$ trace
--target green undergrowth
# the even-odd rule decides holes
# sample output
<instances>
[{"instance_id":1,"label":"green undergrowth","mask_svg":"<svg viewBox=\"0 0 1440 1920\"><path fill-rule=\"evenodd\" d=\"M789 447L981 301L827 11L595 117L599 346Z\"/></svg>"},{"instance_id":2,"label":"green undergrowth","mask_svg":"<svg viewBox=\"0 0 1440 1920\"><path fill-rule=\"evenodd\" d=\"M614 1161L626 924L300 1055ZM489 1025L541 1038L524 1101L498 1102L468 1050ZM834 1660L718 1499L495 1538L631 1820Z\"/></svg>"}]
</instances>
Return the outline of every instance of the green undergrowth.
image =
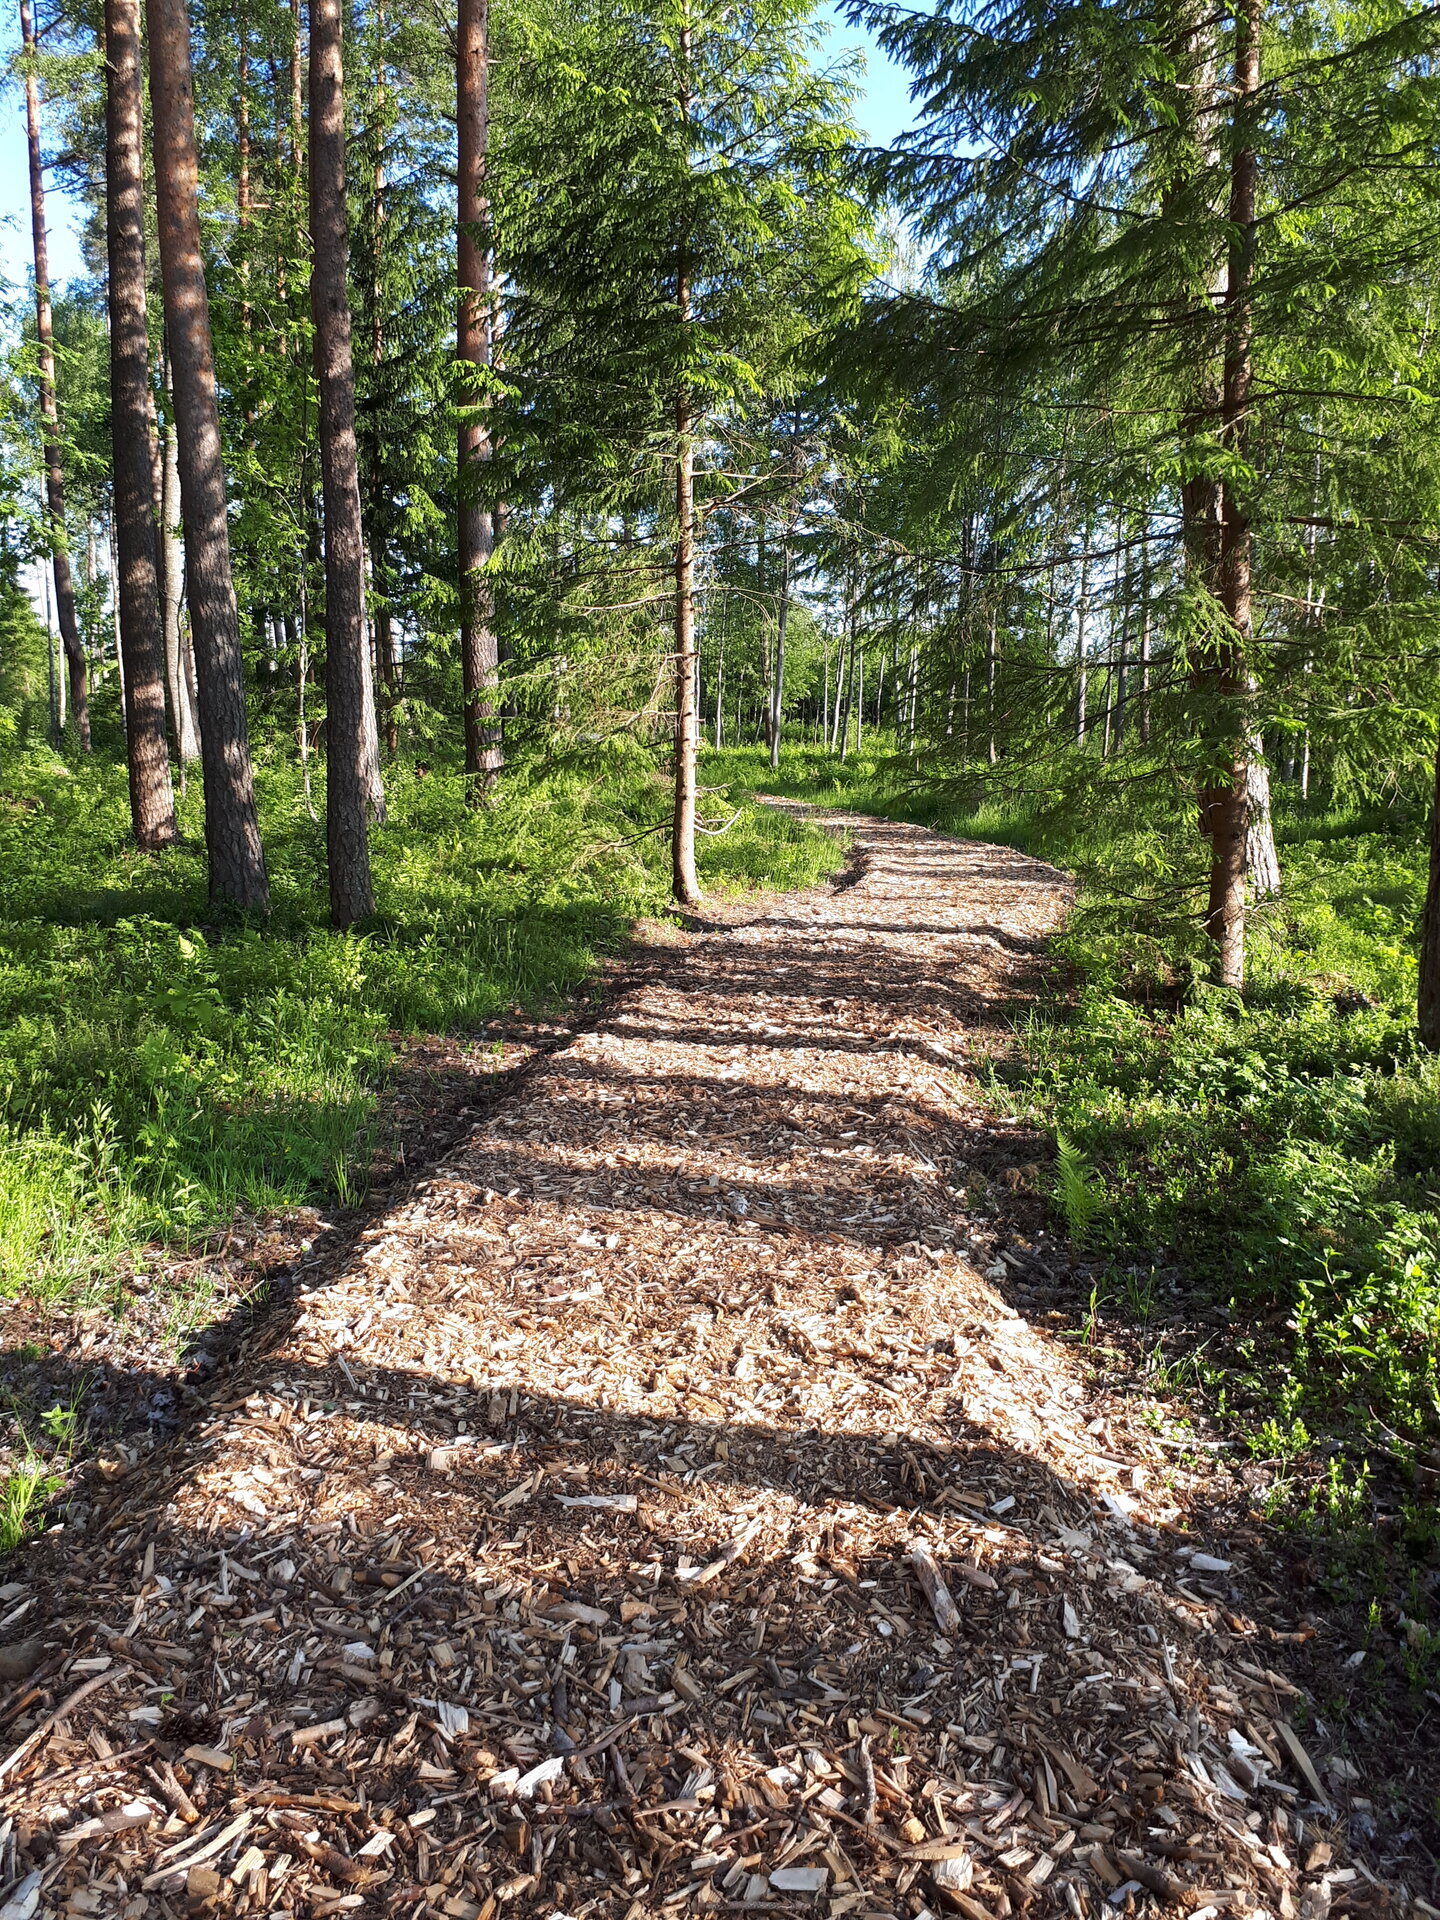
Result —
<instances>
[{"instance_id":1,"label":"green undergrowth","mask_svg":"<svg viewBox=\"0 0 1440 1920\"><path fill-rule=\"evenodd\" d=\"M1440 1438L1440 1061L1419 1049L1415 1028L1416 955L1427 860L1421 809L1370 815L1303 808L1281 787L1276 807L1285 897L1254 915L1244 998L1205 985L1203 949L1167 822L1138 815L1123 829L996 806L968 812L940 791L897 787L883 738L844 765L811 749L794 752L779 776L754 752L717 756L729 779L1011 844L1076 872L1083 882L1079 903L1052 950L1062 962L1041 1002L1017 1017L1018 1059L996 1067L996 1095L1065 1143L1051 1182L1057 1209L1117 1310L1144 1321L1160 1291L1146 1277L1174 1265L1233 1310L1241 1372L1209 1378L1210 1389L1242 1417L1256 1453L1277 1463L1281 1497L1330 1525L1363 1508L1368 1461L1384 1452L1408 1475ZM1415 1497L1407 1521L1422 1543L1435 1544L1434 1502Z\"/></svg>"},{"instance_id":2,"label":"green undergrowth","mask_svg":"<svg viewBox=\"0 0 1440 1920\"><path fill-rule=\"evenodd\" d=\"M68 763L45 751L8 755L0 779L0 1294L32 1298L95 1297L158 1242L188 1244L235 1217L338 1196L354 1200L365 1183L377 1096L398 1039L421 1032L479 1037L486 1022L512 1008L545 1009L574 994L639 916L668 910L668 853L665 784L641 752L616 752L585 771L507 774L491 807L468 810L456 778L400 766L387 769L388 819L372 836L378 915L373 927L340 936L325 925L324 827L310 818L295 770L261 747L257 771L274 910L263 920L217 926L207 909L197 782L183 805L183 846L157 858L130 851L124 769L108 759ZM839 860L829 839L744 802L733 827L700 840L701 879L711 889L807 885ZM711 794L702 809L718 825L734 810Z\"/></svg>"}]
</instances>

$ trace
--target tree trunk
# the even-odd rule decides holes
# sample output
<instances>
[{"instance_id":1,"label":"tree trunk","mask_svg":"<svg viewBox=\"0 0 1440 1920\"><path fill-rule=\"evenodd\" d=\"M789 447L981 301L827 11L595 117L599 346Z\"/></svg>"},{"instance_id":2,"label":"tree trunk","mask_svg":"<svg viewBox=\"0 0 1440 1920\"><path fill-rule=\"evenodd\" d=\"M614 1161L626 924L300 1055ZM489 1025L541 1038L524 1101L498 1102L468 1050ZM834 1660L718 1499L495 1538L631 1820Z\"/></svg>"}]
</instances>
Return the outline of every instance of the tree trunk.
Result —
<instances>
[{"instance_id":1,"label":"tree trunk","mask_svg":"<svg viewBox=\"0 0 1440 1920\"><path fill-rule=\"evenodd\" d=\"M689 391L682 386L676 400L676 502L677 524L674 558L675 582L675 731L674 804L672 835L672 881L674 897L681 906L698 905L700 894L695 858L697 764L695 710L697 670L693 580L694 566L693 431ZM688 282L682 268L679 301L683 325L688 322Z\"/></svg>"},{"instance_id":2,"label":"tree trunk","mask_svg":"<svg viewBox=\"0 0 1440 1920\"><path fill-rule=\"evenodd\" d=\"M239 235L239 278L242 292L240 314L242 333L248 339L253 324L249 297L251 204L250 65L246 12L242 3L237 17L237 32L239 37L238 88L236 107L237 153L237 223ZM248 388L251 376L248 343L242 377ZM245 416L247 423L254 420L254 411L247 397Z\"/></svg>"},{"instance_id":3,"label":"tree trunk","mask_svg":"<svg viewBox=\"0 0 1440 1920\"><path fill-rule=\"evenodd\" d=\"M362 719L364 784L367 820L380 824L387 816L381 757L373 652L365 599L362 591L361 630ZM362 564L362 590L364 580L364 569ZM362 522L362 556L363 552L363 526Z\"/></svg>"},{"instance_id":4,"label":"tree trunk","mask_svg":"<svg viewBox=\"0 0 1440 1920\"><path fill-rule=\"evenodd\" d=\"M375 652L384 689L384 743L386 756L392 760L398 755L400 707L403 699L391 608L387 598L387 556L382 507L384 488L379 435L372 436L372 462L367 491L370 510L369 543L374 604ZM386 13L383 4L375 10L376 68L372 82L374 160L371 179L371 229L373 252L370 281L371 318L369 347L371 368L378 379L384 352L382 251L387 218L385 152L388 95L385 56Z\"/></svg>"},{"instance_id":5,"label":"tree trunk","mask_svg":"<svg viewBox=\"0 0 1440 1920\"><path fill-rule=\"evenodd\" d=\"M843 765L848 758L850 717L855 702L859 615L858 598L858 585L852 572L851 584L849 629L843 698L839 702L838 725L839 757Z\"/></svg>"},{"instance_id":6,"label":"tree trunk","mask_svg":"<svg viewBox=\"0 0 1440 1920\"><path fill-rule=\"evenodd\" d=\"M694 597L694 426L692 393L682 377L675 399L676 504L675 577L675 731L672 839L672 890L681 906L694 906L701 900L695 857L697 794L697 712L698 667ZM678 102L681 139L687 143L691 104L691 36L688 22L681 27L677 49L680 81ZM676 317L683 363L690 338L691 296L688 259L682 243L676 271Z\"/></svg>"},{"instance_id":7,"label":"tree trunk","mask_svg":"<svg viewBox=\"0 0 1440 1920\"><path fill-rule=\"evenodd\" d=\"M303 115L303 41L301 0L290 0L291 26L290 53L290 157L293 179L298 184L304 165Z\"/></svg>"},{"instance_id":8,"label":"tree trunk","mask_svg":"<svg viewBox=\"0 0 1440 1920\"><path fill-rule=\"evenodd\" d=\"M40 100L35 66L36 44L29 0L19 0L22 41L26 56L25 91L43 445L46 473L46 498L51 540L56 613L68 671L71 707L81 750L91 750L87 662L80 636L65 524L65 494L58 413L40 133Z\"/></svg>"},{"instance_id":9,"label":"tree trunk","mask_svg":"<svg viewBox=\"0 0 1440 1920\"><path fill-rule=\"evenodd\" d=\"M388 758L396 759L399 749L399 720L402 698L399 663L396 656L392 616L388 605L382 599L376 607L375 620L376 644L386 691L385 712L385 751Z\"/></svg>"},{"instance_id":10,"label":"tree trunk","mask_svg":"<svg viewBox=\"0 0 1440 1920\"><path fill-rule=\"evenodd\" d=\"M193 670L183 631L184 551L180 527L178 440L173 418L166 417L163 436L160 536L162 572L163 624L166 671L183 793L187 768L200 758L196 701L193 696ZM167 393L170 385L167 367L166 382Z\"/></svg>"},{"instance_id":11,"label":"tree trunk","mask_svg":"<svg viewBox=\"0 0 1440 1920\"><path fill-rule=\"evenodd\" d=\"M44 577L47 644L47 661L49 728L52 745L59 746L62 737L63 721L60 708L63 686L63 676L57 676L55 638L51 600L50 576L45 572Z\"/></svg>"},{"instance_id":12,"label":"tree trunk","mask_svg":"<svg viewBox=\"0 0 1440 1920\"><path fill-rule=\"evenodd\" d=\"M1084 545L1077 609L1077 673L1076 746L1083 748L1087 730L1088 674L1089 554L1092 529L1087 525L1082 536Z\"/></svg>"},{"instance_id":13,"label":"tree trunk","mask_svg":"<svg viewBox=\"0 0 1440 1920\"><path fill-rule=\"evenodd\" d=\"M1149 747L1151 738L1150 697L1151 628L1149 553L1148 538L1142 542L1140 629L1139 639L1137 700L1139 737L1142 747Z\"/></svg>"},{"instance_id":14,"label":"tree trunk","mask_svg":"<svg viewBox=\"0 0 1440 1920\"><path fill-rule=\"evenodd\" d=\"M201 254L190 40L185 0L146 0L155 155L157 210L167 336L171 353L186 561L186 584L200 693L200 726L211 903L256 909L269 903L249 751L242 655L231 563L210 318Z\"/></svg>"},{"instance_id":15,"label":"tree trunk","mask_svg":"<svg viewBox=\"0 0 1440 1920\"><path fill-rule=\"evenodd\" d=\"M331 923L345 929L375 913L367 828L371 746L366 727L367 640L364 613L364 557L358 477L351 317L348 296L341 0L310 0L309 121L309 206L313 256L311 292L324 521L327 742L326 831Z\"/></svg>"},{"instance_id":16,"label":"tree trunk","mask_svg":"<svg viewBox=\"0 0 1440 1920\"><path fill-rule=\"evenodd\" d=\"M116 586L132 826L137 845L148 852L174 843L176 822L165 729L164 646L160 609L149 419L150 372L147 317L142 153L143 129L139 0L105 0L106 108L106 192Z\"/></svg>"},{"instance_id":17,"label":"tree trunk","mask_svg":"<svg viewBox=\"0 0 1440 1920\"><path fill-rule=\"evenodd\" d=\"M483 467L490 457L490 441L478 379L463 396L465 407L458 433L458 563L460 594L465 766L472 802L494 786L504 762L498 707L498 647L495 629L493 588L486 572L494 547L493 515L480 496ZM478 370L489 366L492 340L488 240L484 230L488 215L486 176L488 145L488 0L460 0L457 50L458 154L457 246L459 289L457 340L459 360Z\"/></svg>"},{"instance_id":18,"label":"tree trunk","mask_svg":"<svg viewBox=\"0 0 1440 1920\"><path fill-rule=\"evenodd\" d=\"M1217 638L1214 689L1224 710L1248 699L1249 684L1246 661L1253 621L1250 529L1232 467L1243 460L1248 435L1253 329L1252 283L1259 166L1250 121L1260 82L1260 0L1244 0L1235 17L1234 93L1235 149L1232 158L1229 216L1232 235L1226 283L1226 335L1221 402L1221 441L1231 456L1232 477L1221 483L1217 573L1218 595L1227 630ZM1211 873L1206 927L1215 948L1218 984L1239 989L1244 983L1246 842L1251 819L1250 728L1240 731L1205 800L1211 847Z\"/></svg>"},{"instance_id":19,"label":"tree trunk","mask_svg":"<svg viewBox=\"0 0 1440 1920\"><path fill-rule=\"evenodd\" d=\"M1423 914L1418 991L1418 1021L1420 1042L1431 1051L1440 1052L1440 748L1437 748L1434 795L1431 818L1428 888Z\"/></svg>"},{"instance_id":20,"label":"tree trunk","mask_svg":"<svg viewBox=\"0 0 1440 1920\"><path fill-rule=\"evenodd\" d=\"M767 606L768 562L765 515L757 515L756 544L755 601L758 614L757 640L759 655L759 682L764 692L764 734L767 756L773 748L773 658L769 612Z\"/></svg>"},{"instance_id":21,"label":"tree trunk","mask_svg":"<svg viewBox=\"0 0 1440 1920\"><path fill-rule=\"evenodd\" d=\"M1282 884L1277 850L1274 837L1269 770L1264 755L1263 743L1258 730L1252 730L1249 746L1247 786L1248 804L1245 850L1246 873L1251 898L1256 900L1281 896Z\"/></svg>"},{"instance_id":22,"label":"tree trunk","mask_svg":"<svg viewBox=\"0 0 1440 1920\"><path fill-rule=\"evenodd\" d=\"M776 641L769 701L769 759L772 770L779 768L782 729L787 640L790 558L788 546L782 552L780 594L777 612Z\"/></svg>"},{"instance_id":23,"label":"tree trunk","mask_svg":"<svg viewBox=\"0 0 1440 1920\"><path fill-rule=\"evenodd\" d=\"M1113 739L1114 750L1117 755L1123 753L1125 743L1129 692L1130 643L1135 581L1134 568L1127 556L1124 580L1124 594L1113 699L1114 714Z\"/></svg>"},{"instance_id":24,"label":"tree trunk","mask_svg":"<svg viewBox=\"0 0 1440 1920\"><path fill-rule=\"evenodd\" d=\"M125 673L119 590L119 567L115 517L113 509L107 517L107 548L113 636L117 668L123 704L125 689ZM161 717L163 742L163 717L164 697L162 684L161 691ZM127 748L129 728L126 718ZM168 757L166 767L168 779ZM153 536L153 516L151 522Z\"/></svg>"}]
</instances>

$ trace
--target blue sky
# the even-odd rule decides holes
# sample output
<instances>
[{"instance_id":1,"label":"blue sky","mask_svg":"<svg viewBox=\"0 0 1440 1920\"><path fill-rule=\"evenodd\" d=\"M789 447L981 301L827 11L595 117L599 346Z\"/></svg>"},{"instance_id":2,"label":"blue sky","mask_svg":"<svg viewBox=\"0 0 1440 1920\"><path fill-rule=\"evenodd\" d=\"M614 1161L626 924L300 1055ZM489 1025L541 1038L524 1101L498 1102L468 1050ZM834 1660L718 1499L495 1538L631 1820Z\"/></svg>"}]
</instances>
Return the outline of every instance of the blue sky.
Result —
<instances>
[{"instance_id":1,"label":"blue sky","mask_svg":"<svg viewBox=\"0 0 1440 1920\"><path fill-rule=\"evenodd\" d=\"M24 104L21 88L11 80L0 90L0 277L12 286L23 285L31 256ZM866 57L865 92L856 109L862 129L875 144L888 144L912 122L906 79L862 31L843 25L836 0L825 8L833 23L830 44L835 53L857 47ZM58 285L82 270L75 214L60 194L47 190L47 221L52 281ZM8 63L18 39L12 26L0 42L0 61Z\"/></svg>"},{"instance_id":2,"label":"blue sky","mask_svg":"<svg viewBox=\"0 0 1440 1920\"><path fill-rule=\"evenodd\" d=\"M864 54L866 66L863 97L857 104L857 118L862 129L875 145L888 145L914 122L908 91L908 81L904 71L889 60L867 33L843 23L840 5L832 0L825 10L832 20L831 45L837 52L856 48Z\"/></svg>"}]
</instances>

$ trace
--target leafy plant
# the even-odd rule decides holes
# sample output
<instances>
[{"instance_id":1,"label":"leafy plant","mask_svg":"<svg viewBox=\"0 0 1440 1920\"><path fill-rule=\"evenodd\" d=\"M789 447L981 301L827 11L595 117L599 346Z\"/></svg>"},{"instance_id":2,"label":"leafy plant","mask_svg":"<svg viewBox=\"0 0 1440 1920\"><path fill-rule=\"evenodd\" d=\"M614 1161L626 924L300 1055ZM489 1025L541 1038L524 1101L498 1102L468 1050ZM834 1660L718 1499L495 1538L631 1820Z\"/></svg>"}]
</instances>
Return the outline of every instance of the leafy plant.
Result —
<instances>
[{"instance_id":1,"label":"leafy plant","mask_svg":"<svg viewBox=\"0 0 1440 1920\"><path fill-rule=\"evenodd\" d=\"M44 751L6 763L8 788L34 803L23 814L0 806L0 1295L95 1296L152 1240L185 1245L233 1218L321 1199L358 1202L367 1188L377 1094L402 1037L419 1032L476 1033L512 1007L547 1008L572 992L625 937L633 917L668 909L664 841L644 831L664 815L649 756L624 748L597 750L589 768L512 773L484 813L468 808L458 779L391 767L388 823L373 834L380 923L363 935L333 933L322 921L314 878L320 847L292 767L261 762L274 909L267 925L219 934L209 924L193 791L181 848L140 863L129 854L125 769L98 759L72 770ZM831 838L742 798L732 832L701 839L700 868L711 889L811 884L844 857ZM188 1288L176 1324L195 1304Z\"/></svg>"},{"instance_id":2,"label":"leafy plant","mask_svg":"<svg viewBox=\"0 0 1440 1920\"><path fill-rule=\"evenodd\" d=\"M1083 1154L1064 1133L1056 1131L1057 1165L1054 1183L1054 1194L1063 1214L1072 1243L1077 1249L1083 1247L1103 1204L1094 1171Z\"/></svg>"},{"instance_id":3,"label":"leafy plant","mask_svg":"<svg viewBox=\"0 0 1440 1920\"><path fill-rule=\"evenodd\" d=\"M21 1545L33 1534L37 1517L62 1486L62 1480L48 1461L35 1454L26 1452L10 1469L0 1484L0 1554L9 1553Z\"/></svg>"}]
</instances>

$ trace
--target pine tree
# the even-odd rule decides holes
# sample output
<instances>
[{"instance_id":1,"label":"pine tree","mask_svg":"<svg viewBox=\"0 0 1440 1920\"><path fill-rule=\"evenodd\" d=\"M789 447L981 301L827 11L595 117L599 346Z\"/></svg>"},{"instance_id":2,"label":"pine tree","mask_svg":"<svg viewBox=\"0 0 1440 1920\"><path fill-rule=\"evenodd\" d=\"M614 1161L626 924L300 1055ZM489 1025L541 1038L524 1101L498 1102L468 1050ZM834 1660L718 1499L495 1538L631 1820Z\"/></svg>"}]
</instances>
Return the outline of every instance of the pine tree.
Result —
<instances>
[{"instance_id":1,"label":"pine tree","mask_svg":"<svg viewBox=\"0 0 1440 1920\"><path fill-rule=\"evenodd\" d=\"M371 744L366 718L367 641L364 614L364 560L359 493L346 220L345 133L341 0L310 0L309 110L310 114L309 193L314 259L311 286L324 507L327 736L326 828L331 919L336 928L349 926L375 912L366 828Z\"/></svg>"},{"instance_id":2,"label":"pine tree","mask_svg":"<svg viewBox=\"0 0 1440 1920\"><path fill-rule=\"evenodd\" d=\"M19 0L22 43L26 56L24 79L42 428L55 605L68 674L71 712L82 752L91 750L87 660L80 635L65 519L65 479L62 461L53 334L52 304L48 261L36 41L29 0Z\"/></svg>"},{"instance_id":3,"label":"pine tree","mask_svg":"<svg viewBox=\"0 0 1440 1920\"><path fill-rule=\"evenodd\" d=\"M106 0L104 22L106 66L107 200L114 517L118 567L118 604L132 825L137 845L148 851L172 844L177 836L165 729L164 652L156 558L155 492L151 458L151 397L147 316L142 155L143 131L139 0Z\"/></svg>"},{"instance_id":4,"label":"pine tree","mask_svg":"<svg viewBox=\"0 0 1440 1920\"><path fill-rule=\"evenodd\" d=\"M1153 792L1191 780L1207 870L1203 913L1218 981L1241 985L1248 900L1278 889L1264 738L1294 699L1300 650L1288 643L1285 589L1313 441L1294 459L1330 389L1341 408L1370 408L1370 446L1389 442L1385 386L1406 378L1406 319L1373 317L1376 286L1405 287L1420 225L1360 212L1369 195L1426 173L1435 19L1391 13L1269 17L1251 0L1212 15L1189 3L1158 13L1133 0L948 0L925 15L883 1L851 7L912 70L924 123L873 171L909 210L932 249L919 296L879 299L851 359L870 402L884 383L930 442L930 477L903 510L930 499L940 540L956 485L979 501L1016 578L1071 571L1077 520L1097 528L1092 578L1105 631L1103 660L1076 645L1075 666L1105 698L1105 712L1061 733L1053 631L1037 653L1029 638L986 667L1015 748L1077 806L1132 779L1108 769L1114 744L1125 579L1144 550L1147 606L1166 622L1159 641L1146 625L1142 725ZM1356 532L1374 547L1380 532L1350 481ZM1052 424L1062 419L1077 443L1062 461ZM1003 750L992 785L1015 784ZM1299 291L1314 281L1329 292L1312 306ZM1059 741L1077 742L1062 767Z\"/></svg>"},{"instance_id":5,"label":"pine tree","mask_svg":"<svg viewBox=\"0 0 1440 1920\"><path fill-rule=\"evenodd\" d=\"M212 902L248 909L268 906L268 890L250 757L238 612L231 569L227 507L210 322L198 213L198 179L189 26L184 0L146 0L160 255L175 408L186 563L186 586L197 669L209 883Z\"/></svg>"},{"instance_id":6,"label":"pine tree","mask_svg":"<svg viewBox=\"0 0 1440 1920\"><path fill-rule=\"evenodd\" d=\"M697 586L710 526L728 493L746 484L720 449L742 403L782 381L784 365L852 300L865 266L865 218L841 180L847 86L813 71L805 58L815 36L807 0L771 0L742 19L714 0L661 0L631 17L583 8L532 22L517 71L545 76L546 99L522 96L508 122L494 226L507 273L504 438L510 500L581 502L594 527L644 526L650 551L642 564L622 541L616 571L650 583L639 604L658 603L661 567L669 590L668 715L674 784L671 825L672 887L682 904L699 897L696 869L699 615Z\"/></svg>"}]
</instances>

